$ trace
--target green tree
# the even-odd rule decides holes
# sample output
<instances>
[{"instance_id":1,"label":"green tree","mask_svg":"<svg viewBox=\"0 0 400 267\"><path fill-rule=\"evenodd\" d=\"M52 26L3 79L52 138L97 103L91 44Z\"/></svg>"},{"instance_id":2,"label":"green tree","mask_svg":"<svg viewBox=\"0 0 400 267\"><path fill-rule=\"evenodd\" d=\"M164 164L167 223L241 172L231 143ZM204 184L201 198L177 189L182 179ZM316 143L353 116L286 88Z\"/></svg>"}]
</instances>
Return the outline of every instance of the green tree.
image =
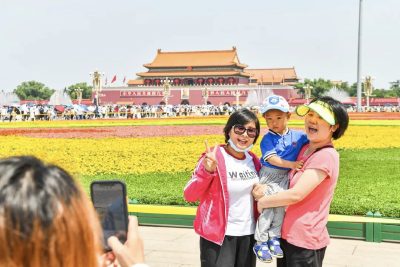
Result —
<instances>
[{"instance_id":1,"label":"green tree","mask_svg":"<svg viewBox=\"0 0 400 267\"><path fill-rule=\"evenodd\" d=\"M91 99L92 91L92 87L94 86L89 85L88 86L86 82L81 82L83 83L79 83L69 86L66 90L67 92L71 98L72 99L77 99L76 89L80 88L83 89L82 94L82 99Z\"/></svg>"},{"instance_id":2,"label":"green tree","mask_svg":"<svg viewBox=\"0 0 400 267\"><path fill-rule=\"evenodd\" d=\"M353 83L352 86L349 87L347 92L348 92L350 97L356 97L357 95L357 83ZM364 85L365 84L361 83L361 91L363 91Z\"/></svg>"},{"instance_id":3,"label":"green tree","mask_svg":"<svg viewBox=\"0 0 400 267\"><path fill-rule=\"evenodd\" d=\"M395 88L399 89L400 87L400 80L396 80L398 81L390 82L388 83L391 84L391 89L395 89Z\"/></svg>"},{"instance_id":4,"label":"green tree","mask_svg":"<svg viewBox=\"0 0 400 267\"><path fill-rule=\"evenodd\" d=\"M321 78L317 79L319 80L314 79L313 81L309 79L305 79L303 83L299 83L295 85L295 89L298 89L298 93L305 95L304 94L304 88L307 84L313 87L311 90L311 98L313 98L321 96L326 92L330 90L335 85L329 80L325 80Z\"/></svg>"},{"instance_id":5,"label":"green tree","mask_svg":"<svg viewBox=\"0 0 400 267\"><path fill-rule=\"evenodd\" d=\"M381 89L374 89L373 92L373 97L378 98L385 98L396 97L400 97L400 80L396 80L398 81L390 82L391 86L389 90Z\"/></svg>"},{"instance_id":6,"label":"green tree","mask_svg":"<svg viewBox=\"0 0 400 267\"><path fill-rule=\"evenodd\" d=\"M385 97L400 97L400 80L396 80L398 81L390 82L391 86L390 89Z\"/></svg>"},{"instance_id":7,"label":"green tree","mask_svg":"<svg viewBox=\"0 0 400 267\"><path fill-rule=\"evenodd\" d=\"M386 90L382 89L375 89L377 90L373 90L373 94L375 98L382 98L386 96L384 95L388 92Z\"/></svg>"},{"instance_id":8,"label":"green tree","mask_svg":"<svg viewBox=\"0 0 400 267\"><path fill-rule=\"evenodd\" d=\"M12 91L22 100L41 100L39 99L49 100L54 91L54 90L49 88L42 83L34 81L30 81L26 82L21 83L23 84L18 85L16 89Z\"/></svg>"}]
</instances>

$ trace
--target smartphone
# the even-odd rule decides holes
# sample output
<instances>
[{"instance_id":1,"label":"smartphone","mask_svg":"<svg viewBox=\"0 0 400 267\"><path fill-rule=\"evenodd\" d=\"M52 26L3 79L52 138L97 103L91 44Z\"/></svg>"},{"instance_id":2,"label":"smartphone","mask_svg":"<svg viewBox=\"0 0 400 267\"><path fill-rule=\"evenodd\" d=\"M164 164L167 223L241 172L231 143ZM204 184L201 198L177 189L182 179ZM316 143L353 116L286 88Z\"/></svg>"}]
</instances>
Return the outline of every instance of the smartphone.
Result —
<instances>
[{"instance_id":1,"label":"smartphone","mask_svg":"<svg viewBox=\"0 0 400 267\"><path fill-rule=\"evenodd\" d=\"M116 236L122 243L126 242L128 226L128 212L127 201L126 186L124 182L120 180L110 180L108 181L93 181L90 187L91 193L91 197L94 207L98 214L103 231L104 241L104 247L106 251L111 251L111 249L107 243L107 239L112 236Z\"/></svg>"}]
</instances>

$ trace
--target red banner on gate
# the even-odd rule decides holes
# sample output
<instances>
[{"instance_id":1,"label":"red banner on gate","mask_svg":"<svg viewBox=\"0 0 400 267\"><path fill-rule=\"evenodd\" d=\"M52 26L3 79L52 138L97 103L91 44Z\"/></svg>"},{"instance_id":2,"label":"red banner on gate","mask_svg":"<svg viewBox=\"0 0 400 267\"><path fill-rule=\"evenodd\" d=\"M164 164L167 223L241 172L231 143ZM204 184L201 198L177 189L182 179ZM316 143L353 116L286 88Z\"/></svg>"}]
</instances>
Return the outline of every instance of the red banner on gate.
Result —
<instances>
[{"instance_id":1,"label":"red banner on gate","mask_svg":"<svg viewBox=\"0 0 400 267\"><path fill-rule=\"evenodd\" d=\"M144 96L163 96L162 91L120 91L120 97L127 97Z\"/></svg>"},{"instance_id":2,"label":"red banner on gate","mask_svg":"<svg viewBox=\"0 0 400 267\"><path fill-rule=\"evenodd\" d=\"M249 91L245 90L238 90L220 91L210 90L209 92L209 96L236 96L237 92L242 96L247 96Z\"/></svg>"}]
</instances>

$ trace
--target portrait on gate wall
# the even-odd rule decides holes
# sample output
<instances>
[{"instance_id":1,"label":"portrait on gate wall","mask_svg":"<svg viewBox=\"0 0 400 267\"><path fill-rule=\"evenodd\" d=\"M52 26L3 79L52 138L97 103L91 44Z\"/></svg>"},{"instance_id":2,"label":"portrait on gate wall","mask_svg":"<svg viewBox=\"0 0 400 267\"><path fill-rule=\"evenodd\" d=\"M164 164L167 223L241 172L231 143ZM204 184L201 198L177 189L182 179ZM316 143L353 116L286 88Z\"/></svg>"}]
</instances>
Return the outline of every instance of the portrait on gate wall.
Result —
<instances>
[{"instance_id":1,"label":"portrait on gate wall","mask_svg":"<svg viewBox=\"0 0 400 267\"><path fill-rule=\"evenodd\" d=\"M181 99L189 99L189 89L187 88L182 88L181 91Z\"/></svg>"}]
</instances>

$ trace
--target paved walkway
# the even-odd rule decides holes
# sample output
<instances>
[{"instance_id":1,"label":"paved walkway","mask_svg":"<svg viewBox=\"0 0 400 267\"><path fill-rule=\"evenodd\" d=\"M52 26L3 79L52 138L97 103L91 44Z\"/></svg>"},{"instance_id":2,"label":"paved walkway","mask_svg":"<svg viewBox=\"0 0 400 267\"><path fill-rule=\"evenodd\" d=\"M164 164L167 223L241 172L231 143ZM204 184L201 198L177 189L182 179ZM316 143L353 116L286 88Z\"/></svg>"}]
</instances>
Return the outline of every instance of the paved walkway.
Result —
<instances>
[{"instance_id":1,"label":"paved walkway","mask_svg":"<svg viewBox=\"0 0 400 267\"><path fill-rule=\"evenodd\" d=\"M199 238L192 228L182 228L147 226L140 226L139 231L144 241L145 252L147 263L152 267L200 267L199 254ZM400 266L400 243L387 243L389 242L377 243L367 242L359 240L331 238L331 244L328 246L324 262L324 267L373 267L391 267ZM276 266L275 262L268 264L258 262L256 267L272 267Z\"/></svg>"}]
</instances>

